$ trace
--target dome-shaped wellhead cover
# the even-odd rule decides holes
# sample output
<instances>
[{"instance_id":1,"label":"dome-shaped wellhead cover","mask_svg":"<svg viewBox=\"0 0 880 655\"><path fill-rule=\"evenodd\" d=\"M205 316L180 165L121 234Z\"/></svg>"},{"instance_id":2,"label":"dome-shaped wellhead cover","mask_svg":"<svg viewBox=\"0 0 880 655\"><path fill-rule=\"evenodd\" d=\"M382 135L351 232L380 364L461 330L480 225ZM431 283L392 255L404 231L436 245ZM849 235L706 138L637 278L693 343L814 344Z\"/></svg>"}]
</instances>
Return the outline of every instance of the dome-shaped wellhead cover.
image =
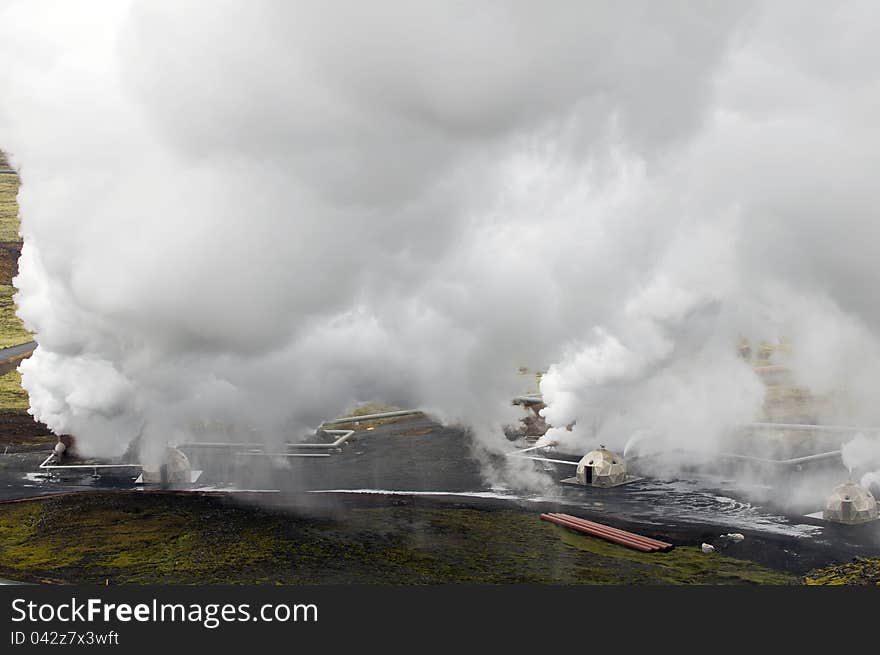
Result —
<instances>
[{"instance_id":1,"label":"dome-shaped wellhead cover","mask_svg":"<svg viewBox=\"0 0 880 655\"><path fill-rule=\"evenodd\" d=\"M848 524L857 524L867 522L878 519L878 510L877 503L873 495L866 489L853 482L847 482L836 487L826 502L823 514L823 519Z\"/></svg>"},{"instance_id":2,"label":"dome-shaped wellhead cover","mask_svg":"<svg viewBox=\"0 0 880 655\"><path fill-rule=\"evenodd\" d=\"M624 458L608 450L602 444L598 449L588 452L578 463L576 473L576 479L579 484L606 487L622 484L627 478L625 462Z\"/></svg>"},{"instance_id":3,"label":"dome-shaped wellhead cover","mask_svg":"<svg viewBox=\"0 0 880 655\"><path fill-rule=\"evenodd\" d=\"M188 458L180 449L169 447L165 449L164 460L158 468L144 466L142 479L144 483L168 485L183 485L191 483L191 466Z\"/></svg>"}]
</instances>

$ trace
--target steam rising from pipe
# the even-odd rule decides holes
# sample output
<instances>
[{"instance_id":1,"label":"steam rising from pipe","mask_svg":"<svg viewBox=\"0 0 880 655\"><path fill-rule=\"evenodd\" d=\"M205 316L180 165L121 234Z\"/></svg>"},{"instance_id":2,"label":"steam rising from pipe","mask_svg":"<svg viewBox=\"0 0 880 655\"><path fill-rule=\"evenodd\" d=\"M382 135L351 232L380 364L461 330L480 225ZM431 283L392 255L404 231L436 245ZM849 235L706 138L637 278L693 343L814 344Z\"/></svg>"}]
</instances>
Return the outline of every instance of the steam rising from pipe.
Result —
<instances>
[{"instance_id":1,"label":"steam rising from pipe","mask_svg":"<svg viewBox=\"0 0 880 655\"><path fill-rule=\"evenodd\" d=\"M876 434L868 436L860 433L842 446L841 453L844 465L850 470L851 474L855 473L859 474L857 480L863 487L880 489L880 437Z\"/></svg>"},{"instance_id":2,"label":"steam rising from pipe","mask_svg":"<svg viewBox=\"0 0 880 655\"><path fill-rule=\"evenodd\" d=\"M22 250L17 311L40 345L21 367L33 414L58 433L75 432L85 453L118 454L138 435L154 450L186 437L193 425L237 425L284 439L360 401L379 400L420 407L469 426L480 450L502 448L501 426L518 418L509 400L520 391L516 366L550 367L542 385L551 424L556 440L620 448L636 434L662 443L710 449L724 433L759 414L764 388L734 350L740 335L794 341L793 368L822 392L856 381L845 415L864 422L874 418L880 312L869 290L878 286L875 171L880 146L874 4L731 3L559 2L550 7L518 1L474 3L238 2L140 1L87 3L12 0L0 9L0 99L0 143L21 169Z\"/></svg>"}]
</instances>

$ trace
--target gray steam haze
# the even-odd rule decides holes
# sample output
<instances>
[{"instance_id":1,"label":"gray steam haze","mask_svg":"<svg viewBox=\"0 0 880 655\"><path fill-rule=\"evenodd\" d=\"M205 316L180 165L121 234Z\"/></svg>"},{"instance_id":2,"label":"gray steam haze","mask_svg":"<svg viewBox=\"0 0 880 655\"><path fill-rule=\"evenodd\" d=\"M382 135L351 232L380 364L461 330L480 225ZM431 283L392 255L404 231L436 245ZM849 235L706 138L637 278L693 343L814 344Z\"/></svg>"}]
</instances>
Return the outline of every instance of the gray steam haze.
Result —
<instances>
[{"instance_id":1,"label":"gray steam haze","mask_svg":"<svg viewBox=\"0 0 880 655\"><path fill-rule=\"evenodd\" d=\"M735 349L740 337L792 340L794 373L818 395L847 389L845 409L830 407L824 420L863 425L880 424L876 379L880 365L880 227L875 176L880 162L879 6L873 2L473 2L66 1L6 0L0 5L0 143L21 170L22 250L17 311L40 344L21 369L33 414L58 433L74 433L89 454L120 454L137 434L154 446L186 438L193 425L236 425L280 442L359 402L374 400L427 409L443 420L467 425L481 451L509 450L500 428L521 416L509 400L523 390L516 368L549 369L542 383L551 425L548 439L621 448L635 440L711 451L725 433L759 416L764 387ZM848 451L856 467L880 450L870 437Z\"/></svg>"}]
</instances>

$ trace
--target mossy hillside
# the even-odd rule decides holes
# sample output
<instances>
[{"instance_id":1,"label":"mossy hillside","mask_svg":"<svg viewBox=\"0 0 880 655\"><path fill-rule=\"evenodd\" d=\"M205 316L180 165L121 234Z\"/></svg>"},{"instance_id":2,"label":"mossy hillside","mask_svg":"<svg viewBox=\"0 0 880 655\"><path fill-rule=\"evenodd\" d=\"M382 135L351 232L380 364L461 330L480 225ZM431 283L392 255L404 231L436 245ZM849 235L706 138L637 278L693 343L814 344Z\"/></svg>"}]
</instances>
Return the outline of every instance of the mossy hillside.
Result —
<instances>
[{"instance_id":1,"label":"mossy hillside","mask_svg":"<svg viewBox=\"0 0 880 655\"><path fill-rule=\"evenodd\" d=\"M269 565L274 547L271 527L250 519L248 525L240 525L240 511L219 512L217 507L207 506L199 514L186 500L179 509L175 497L158 500L145 496L90 495L76 499L58 498L6 505L0 508L0 570L11 577L65 581L104 582L118 577L125 582L173 582L194 584L226 582L234 571L238 582L256 582L258 577L249 574L249 564Z\"/></svg>"},{"instance_id":2,"label":"mossy hillside","mask_svg":"<svg viewBox=\"0 0 880 655\"><path fill-rule=\"evenodd\" d=\"M16 345L32 340L33 336L26 330L15 313L13 297L16 290L10 283L16 273L21 241L19 234L19 222L17 196L20 184L19 176L0 172L0 348ZM17 373L6 373L0 377L0 411L22 411L27 409L28 403L27 393L20 387L20 378ZM9 163L4 154L0 151L0 171L9 169Z\"/></svg>"},{"instance_id":3,"label":"mossy hillside","mask_svg":"<svg viewBox=\"0 0 880 655\"><path fill-rule=\"evenodd\" d=\"M0 269L2 273L0 277L0 348L32 340L32 335L25 330L15 313L15 309L12 297L16 290L11 285L11 280L17 271L18 254L20 250L19 221L17 197L20 183L17 175L0 173ZM8 169L8 162L0 150L0 171Z\"/></svg>"},{"instance_id":4,"label":"mossy hillside","mask_svg":"<svg viewBox=\"0 0 880 655\"><path fill-rule=\"evenodd\" d=\"M20 184L18 175L0 173L0 242L16 242L20 240L18 232L19 228L17 196ZM0 162L0 171L7 167Z\"/></svg>"},{"instance_id":5,"label":"mossy hillside","mask_svg":"<svg viewBox=\"0 0 880 655\"><path fill-rule=\"evenodd\" d=\"M12 370L0 377L0 410L6 411L10 410L19 411L26 411L28 408L28 397L21 386L21 378L20 373L16 370Z\"/></svg>"},{"instance_id":6,"label":"mossy hillside","mask_svg":"<svg viewBox=\"0 0 880 655\"><path fill-rule=\"evenodd\" d=\"M21 344L32 340L33 336L24 327L15 312L15 308L13 297L17 290L13 287L8 285L0 285L0 348Z\"/></svg>"},{"instance_id":7,"label":"mossy hillside","mask_svg":"<svg viewBox=\"0 0 880 655\"><path fill-rule=\"evenodd\" d=\"M810 585L875 585L880 586L880 558L857 558L851 562L844 564L831 566L811 571L805 578L805 584Z\"/></svg>"},{"instance_id":8,"label":"mossy hillside","mask_svg":"<svg viewBox=\"0 0 880 655\"><path fill-rule=\"evenodd\" d=\"M605 541L575 533L558 526L553 526L563 542L596 555L630 561L636 569L649 569L654 580L660 584L679 584L683 582L694 584L736 584L747 583L781 585L792 584L796 581L792 575L766 568L738 559L724 556L717 553L704 554L699 546L680 546L668 553L645 553L620 547Z\"/></svg>"},{"instance_id":9,"label":"mossy hillside","mask_svg":"<svg viewBox=\"0 0 880 655\"><path fill-rule=\"evenodd\" d=\"M487 583L607 584L684 583L725 584L790 584L796 579L751 563L714 554L707 557L694 548L678 548L669 553L641 554L596 539L575 535L540 520L536 514L510 510L447 509L400 506L348 510L335 520L233 505L227 497L168 496L145 493L105 493L62 497L0 506L0 576L22 579L46 579L70 582L153 583L386 583L390 584Z\"/></svg>"}]
</instances>

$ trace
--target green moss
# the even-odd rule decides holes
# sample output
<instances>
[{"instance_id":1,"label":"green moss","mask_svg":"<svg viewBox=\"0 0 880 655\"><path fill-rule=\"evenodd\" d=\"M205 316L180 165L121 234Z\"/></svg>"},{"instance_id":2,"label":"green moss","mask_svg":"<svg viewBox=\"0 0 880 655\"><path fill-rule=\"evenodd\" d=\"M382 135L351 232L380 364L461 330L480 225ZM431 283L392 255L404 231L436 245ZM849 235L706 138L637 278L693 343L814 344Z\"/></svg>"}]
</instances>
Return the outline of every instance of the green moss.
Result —
<instances>
[{"instance_id":1,"label":"green moss","mask_svg":"<svg viewBox=\"0 0 880 655\"><path fill-rule=\"evenodd\" d=\"M806 576L804 581L808 585L880 585L880 558L857 558L851 562L840 565L832 566L812 571Z\"/></svg>"},{"instance_id":2,"label":"green moss","mask_svg":"<svg viewBox=\"0 0 880 655\"><path fill-rule=\"evenodd\" d=\"M3 271L2 277L7 283L17 268L17 245L20 241L17 196L19 186L18 175L0 174L0 247L0 267ZM8 284L0 284L0 348L16 345L32 340L33 336L24 327L15 312L13 296L17 289ZM15 371L0 376L0 410L23 410L28 408L27 394L21 389L20 378ZM0 151L0 170L6 170L9 165L4 155Z\"/></svg>"},{"instance_id":3,"label":"green moss","mask_svg":"<svg viewBox=\"0 0 880 655\"><path fill-rule=\"evenodd\" d=\"M20 240L18 232L19 228L17 194L19 187L19 180L18 175L0 174L0 242L15 242ZM0 163L0 170L6 169L6 165Z\"/></svg>"},{"instance_id":4,"label":"green moss","mask_svg":"<svg viewBox=\"0 0 880 655\"><path fill-rule=\"evenodd\" d=\"M17 292L14 287L7 285L0 285L0 348L19 344L27 342L33 339L32 335L23 326L20 320L15 313L15 307L13 299L13 294Z\"/></svg>"},{"instance_id":5,"label":"green moss","mask_svg":"<svg viewBox=\"0 0 880 655\"><path fill-rule=\"evenodd\" d=\"M667 553L645 553L624 548L600 539L574 533L558 526L554 526L560 537L567 544L603 557L610 557L631 562L634 570L650 569L652 577L661 583L719 584L738 583L773 584L790 584L795 581L792 576L736 559L717 554L706 555L696 546L680 546Z\"/></svg>"},{"instance_id":6,"label":"green moss","mask_svg":"<svg viewBox=\"0 0 880 655\"><path fill-rule=\"evenodd\" d=\"M21 386L21 377L17 370L12 370L0 376L0 410L15 410L26 411L29 405L28 395Z\"/></svg>"},{"instance_id":7,"label":"green moss","mask_svg":"<svg viewBox=\"0 0 880 655\"><path fill-rule=\"evenodd\" d=\"M335 520L277 513L232 505L226 498L192 496L167 496L144 493L109 493L62 497L0 507L0 576L80 582L151 583L279 583L286 584L347 583L428 584L456 582L473 583L606 584L788 584L795 578L747 562L716 555L706 556L694 548L678 548L670 553L642 554L595 539L575 535L539 520L534 513L402 506L350 510Z\"/></svg>"},{"instance_id":8,"label":"green moss","mask_svg":"<svg viewBox=\"0 0 880 655\"><path fill-rule=\"evenodd\" d=\"M106 580L128 582L180 582L184 583L225 582L231 576L238 576L237 582L251 582L245 571L255 562L272 562L277 542L270 525L255 522L251 525L236 525L243 511L231 508L224 515L195 513L192 507L175 508L175 499L157 499L145 494L105 495L50 499L0 507L0 567L9 577L44 578L100 582Z\"/></svg>"},{"instance_id":9,"label":"green moss","mask_svg":"<svg viewBox=\"0 0 880 655\"><path fill-rule=\"evenodd\" d=\"M0 246L20 244L17 196L20 184L18 175L0 174ZM11 285L0 285L0 348L29 341L33 338L23 327L15 312L14 304L12 298L15 290ZM1 264L4 271L4 281L8 282L17 267L17 249L2 247L0 251L3 260ZM4 155L0 151L0 170L8 169L8 163Z\"/></svg>"}]
</instances>

